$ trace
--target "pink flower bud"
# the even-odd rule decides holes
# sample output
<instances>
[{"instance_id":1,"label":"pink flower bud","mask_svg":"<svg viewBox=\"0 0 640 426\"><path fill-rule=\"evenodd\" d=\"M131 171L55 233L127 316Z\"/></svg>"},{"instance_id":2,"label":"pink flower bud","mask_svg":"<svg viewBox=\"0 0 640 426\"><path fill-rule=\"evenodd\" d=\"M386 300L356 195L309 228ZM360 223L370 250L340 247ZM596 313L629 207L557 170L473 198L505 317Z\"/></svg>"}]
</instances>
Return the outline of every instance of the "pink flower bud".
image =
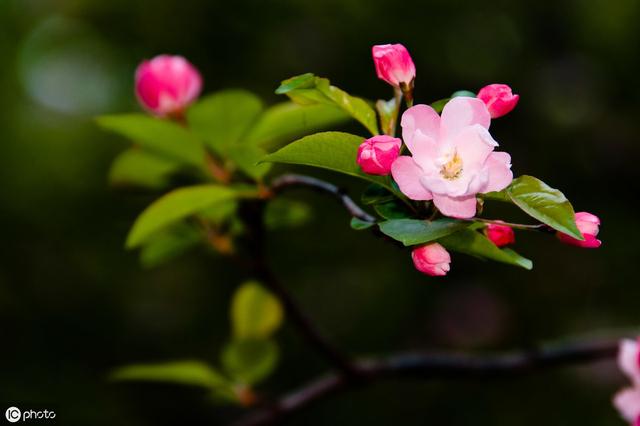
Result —
<instances>
[{"instance_id":1,"label":"pink flower bud","mask_svg":"<svg viewBox=\"0 0 640 426\"><path fill-rule=\"evenodd\" d=\"M445 276L450 269L450 264L451 260L450 255L444 247L437 243L432 243L417 248L412 251L412 257L415 268L425 274L432 276Z\"/></svg>"},{"instance_id":2,"label":"pink flower bud","mask_svg":"<svg viewBox=\"0 0 640 426\"><path fill-rule=\"evenodd\" d=\"M477 97L485 103L490 114L491 118L497 118L505 115L515 108L519 99L519 95L512 94L512 90L508 85L502 84L491 84L484 87L478 92Z\"/></svg>"},{"instance_id":3,"label":"pink flower bud","mask_svg":"<svg viewBox=\"0 0 640 426\"><path fill-rule=\"evenodd\" d=\"M581 241L563 233L558 232L557 237L564 243L584 248L599 248L602 242L596 238L599 231L600 219L596 216L587 212L579 212L575 214L576 226L585 239Z\"/></svg>"},{"instance_id":4,"label":"pink flower bud","mask_svg":"<svg viewBox=\"0 0 640 426\"><path fill-rule=\"evenodd\" d=\"M358 149L357 162L365 173L376 175L386 175L390 174L392 164L398 158L402 142L401 139L385 135L379 135L365 140Z\"/></svg>"},{"instance_id":5,"label":"pink flower bud","mask_svg":"<svg viewBox=\"0 0 640 426\"><path fill-rule=\"evenodd\" d=\"M379 78L396 87L400 87L401 83L411 87L416 74L415 66L409 53L405 47L401 44L387 44L385 45L375 45L372 49L373 58L377 75Z\"/></svg>"},{"instance_id":6,"label":"pink flower bud","mask_svg":"<svg viewBox=\"0 0 640 426\"><path fill-rule=\"evenodd\" d=\"M202 86L202 79L197 69L182 56L159 55L148 61L144 61L138 66L135 76L135 91L140 104L151 113L158 116L179 115L184 111L186 107L198 97Z\"/></svg>"},{"instance_id":7,"label":"pink flower bud","mask_svg":"<svg viewBox=\"0 0 640 426\"><path fill-rule=\"evenodd\" d=\"M625 339L620 342L620 345L618 355L618 365L621 371L625 373L636 386L640 387L640 339L636 340Z\"/></svg>"},{"instance_id":8,"label":"pink flower bud","mask_svg":"<svg viewBox=\"0 0 640 426\"><path fill-rule=\"evenodd\" d=\"M509 226L497 224L488 224L485 230L485 234L489 240L491 240L496 246L501 247L511 244L515 243L515 235L513 229Z\"/></svg>"}]
</instances>

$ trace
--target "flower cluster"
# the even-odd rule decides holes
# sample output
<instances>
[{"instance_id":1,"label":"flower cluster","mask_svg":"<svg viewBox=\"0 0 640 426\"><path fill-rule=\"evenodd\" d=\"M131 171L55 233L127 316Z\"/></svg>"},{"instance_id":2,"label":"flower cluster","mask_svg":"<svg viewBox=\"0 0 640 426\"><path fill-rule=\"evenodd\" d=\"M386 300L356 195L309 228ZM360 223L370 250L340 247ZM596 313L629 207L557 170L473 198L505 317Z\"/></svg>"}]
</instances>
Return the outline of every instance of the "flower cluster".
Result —
<instances>
[{"instance_id":1,"label":"flower cluster","mask_svg":"<svg viewBox=\"0 0 640 426\"><path fill-rule=\"evenodd\" d=\"M614 399L614 404L621 414L624 419L632 426L640 426L640 339L636 341L630 340L623 340L620 345L618 361L620 369L626 374L631 381L632 385L624 389L617 394Z\"/></svg>"},{"instance_id":2,"label":"flower cluster","mask_svg":"<svg viewBox=\"0 0 640 426\"><path fill-rule=\"evenodd\" d=\"M409 107L401 116L402 139L387 135L378 135L365 140L358 151L357 162L365 173L382 176L390 176L403 194L410 200L432 202L437 212L448 217L466 220L474 218L478 210L478 195L501 191L512 183L511 156L503 151L497 151L498 144L489 132L491 120L503 116L513 110L519 101L519 95L513 93L510 87L504 84L490 84L480 89L476 97L470 92L462 92L463 96L453 96L444 106L440 115L432 106L421 104L413 106L412 92L416 75L416 68L406 48L400 44L375 45L372 51L377 76L392 86L405 95ZM445 275L449 270L450 257L442 245L435 243L414 249L412 255L416 268L423 273L434 276ZM580 240L558 231L558 239L565 243L586 248L597 248L601 243L596 237L600 220L589 212L576 213L575 223L585 240ZM497 247L515 243L514 229L499 220L486 226L484 233ZM411 155L401 155L405 146Z\"/></svg>"}]
</instances>

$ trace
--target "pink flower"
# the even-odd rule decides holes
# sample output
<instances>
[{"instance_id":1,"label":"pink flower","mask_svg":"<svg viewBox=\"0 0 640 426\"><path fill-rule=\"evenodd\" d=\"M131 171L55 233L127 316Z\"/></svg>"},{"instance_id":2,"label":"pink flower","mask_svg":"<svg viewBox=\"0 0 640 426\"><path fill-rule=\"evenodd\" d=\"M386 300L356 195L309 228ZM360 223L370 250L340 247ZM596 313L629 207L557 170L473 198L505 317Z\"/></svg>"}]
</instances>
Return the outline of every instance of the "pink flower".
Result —
<instances>
[{"instance_id":1,"label":"pink flower","mask_svg":"<svg viewBox=\"0 0 640 426\"><path fill-rule=\"evenodd\" d=\"M496 246L501 247L511 244L515 243L515 235L513 229L509 226L498 224L488 224L485 230L485 233L488 239L492 241Z\"/></svg>"},{"instance_id":2,"label":"pink flower","mask_svg":"<svg viewBox=\"0 0 640 426\"><path fill-rule=\"evenodd\" d=\"M570 236L559 232L557 233L557 237L564 243L584 248L599 248L602 242L596 238L599 232L600 219L596 216L587 212L579 212L575 214L576 226L585 239L581 241Z\"/></svg>"},{"instance_id":3,"label":"pink flower","mask_svg":"<svg viewBox=\"0 0 640 426\"><path fill-rule=\"evenodd\" d=\"M197 98L201 90L202 80L198 70L184 58L180 56L160 55L148 61L144 61L138 66L135 76L135 89L137 97L141 105L154 115L163 116L181 114L187 106Z\"/></svg>"},{"instance_id":4,"label":"pink flower","mask_svg":"<svg viewBox=\"0 0 640 426\"><path fill-rule=\"evenodd\" d=\"M501 190L510 184L513 178L509 154L502 152L493 152L497 144L488 132L490 121L489 113L484 103L479 99L467 97L455 97L445 105L441 117L428 105L417 105L407 110L402 117L403 138L412 156L401 156L392 164L392 174L401 191L409 198L415 200L433 200L435 205L444 215L459 218L472 218L476 211L476 194Z\"/></svg>"},{"instance_id":5,"label":"pink flower","mask_svg":"<svg viewBox=\"0 0 640 426\"><path fill-rule=\"evenodd\" d=\"M432 276L445 276L450 269L450 264L451 260L450 255L444 247L437 243L433 243L416 248L412 252L412 257L415 268L422 273Z\"/></svg>"},{"instance_id":6,"label":"pink flower","mask_svg":"<svg viewBox=\"0 0 640 426\"><path fill-rule=\"evenodd\" d=\"M631 387L622 390L615 395L613 402L614 405L618 410L623 418L633 426L640 426L640 387Z\"/></svg>"},{"instance_id":7,"label":"pink flower","mask_svg":"<svg viewBox=\"0 0 640 426\"><path fill-rule=\"evenodd\" d=\"M358 149L357 162L365 173L376 175L389 175L392 163L398 158L402 142L399 138L395 138L385 135L379 135L365 140Z\"/></svg>"},{"instance_id":8,"label":"pink flower","mask_svg":"<svg viewBox=\"0 0 640 426\"><path fill-rule=\"evenodd\" d=\"M630 379L637 387L640 387L640 339L636 341L625 339L620 344L620 348L618 358L618 363L619 367Z\"/></svg>"},{"instance_id":9,"label":"pink flower","mask_svg":"<svg viewBox=\"0 0 640 426\"><path fill-rule=\"evenodd\" d=\"M508 85L502 84L491 84L484 87L478 92L477 97L485 103L489 111L492 118L497 118L505 115L515 108L519 99L519 95L512 94L512 90Z\"/></svg>"},{"instance_id":10,"label":"pink flower","mask_svg":"<svg viewBox=\"0 0 640 426\"><path fill-rule=\"evenodd\" d=\"M372 53L377 75L381 79L398 88L403 83L409 87L411 87L416 74L415 66L409 53L405 47L401 44L387 44L383 45L375 45L372 49Z\"/></svg>"}]
</instances>

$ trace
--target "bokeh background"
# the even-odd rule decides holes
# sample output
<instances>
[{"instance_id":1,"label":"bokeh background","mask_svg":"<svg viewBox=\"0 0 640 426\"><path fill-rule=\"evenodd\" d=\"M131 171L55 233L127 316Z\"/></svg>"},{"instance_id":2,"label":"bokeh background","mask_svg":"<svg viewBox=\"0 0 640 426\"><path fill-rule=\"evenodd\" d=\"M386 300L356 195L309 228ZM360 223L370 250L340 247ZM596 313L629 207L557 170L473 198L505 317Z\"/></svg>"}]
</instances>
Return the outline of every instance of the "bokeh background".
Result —
<instances>
[{"instance_id":1,"label":"bokeh background","mask_svg":"<svg viewBox=\"0 0 640 426\"><path fill-rule=\"evenodd\" d=\"M636 243L640 238L636 212L640 123L640 3L636 0L573 0L552 2L500 2L340 0L323 1L97 0L0 0L0 336L0 403L54 409L64 425L223 425L240 410L212 406L200 390L176 386L113 384L104 379L111 368L127 363L192 358L215 361L228 333L227 301L246 273L198 251L154 270L142 270L134 253L124 251L123 242L132 220L154 196L113 190L105 182L110 160L127 145L121 138L101 132L91 119L98 114L137 110L132 91L132 75L138 61L163 52L184 54L203 71L206 92L228 87L250 88L270 103L279 101L273 91L282 78L309 71L331 78L335 85L369 98L389 97L389 88L375 77L369 49L375 43L402 42L409 48L418 68L416 100L430 102L459 89L475 90L490 82L506 82L522 97L516 111L492 124L492 134L512 156L515 174L533 174L564 191L578 210L589 210L601 216L603 247L595 252L564 246L543 235L518 235L520 251L536 262L531 272L456 255L449 278L432 280L414 271L408 254L364 232L351 232L346 214L333 200L319 194L294 193L316 208L312 222L300 230L272 232L268 249L275 268L293 294L334 341L351 353L382 354L396 350L440 348L481 351L527 346L550 339L640 325ZM327 399L288 421L294 425L346 424L549 425L623 425L609 400L624 381L609 362L587 368L545 372L530 377L488 383L393 381ZM325 366L288 325L278 336L284 351L279 369L260 390L277 394L324 371ZM337 182L356 195L362 183L309 170ZM488 216L516 213L491 207Z\"/></svg>"}]
</instances>

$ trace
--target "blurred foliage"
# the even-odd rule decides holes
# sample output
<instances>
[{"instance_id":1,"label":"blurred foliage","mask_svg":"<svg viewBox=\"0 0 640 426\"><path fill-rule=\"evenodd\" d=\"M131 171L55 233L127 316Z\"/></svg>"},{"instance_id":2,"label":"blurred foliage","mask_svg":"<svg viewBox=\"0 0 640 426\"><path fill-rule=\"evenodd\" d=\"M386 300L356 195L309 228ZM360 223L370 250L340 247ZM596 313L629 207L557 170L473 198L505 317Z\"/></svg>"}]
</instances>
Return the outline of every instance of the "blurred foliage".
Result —
<instances>
[{"instance_id":1,"label":"blurred foliage","mask_svg":"<svg viewBox=\"0 0 640 426\"><path fill-rule=\"evenodd\" d=\"M564 0L553 4L499 1L479 4L458 1L396 2L350 0L302 1L178 1L2 0L0 4L0 84L3 101L0 113L0 212L4 226L0 275L0 317L4 323L0 400L15 406L44 406L57 411L63 425L221 425L239 413L236 408L212 409L207 395L179 386L113 384L106 380L110 369L125 364L173 359L200 359L217 365L229 331L228 300L247 274L199 252L150 271L142 271L135 256L122 248L130 223L152 199L139 191L113 191L105 180L112 160L125 147L97 128L91 116L136 110L131 77L139 59L166 52L183 54L203 70L206 93L229 87L246 87L270 105L280 101L273 91L285 77L315 71L356 96L390 99L387 86L376 79L370 57L371 44L398 41L409 47L418 71L415 99L419 102L443 98L460 88L474 91L488 82L507 82L522 96L516 111L492 123L492 135L512 157L516 175L534 173L553 187L561 187L578 211L590 208L602 218L602 248L592 252L549 243L545 236L517 233L525 256L538 260L532 272L456 256L447 281L427 279L413 270L408 254L365 232L354 234L344 211L325 196L297 191L289 196L307 203L314 213L309 224L293 232L276 230L270 234L269 255L283 281L332 339L352 353L383 353L400 349L447 347L463 350L494 350L591 330L638 325L635 242L640 238L632 203L636 196L639 120L640 4L635 0ZM493 383L448 383L392 382L327 400L290 420L292 424L365 424L531 425L545 424L622 425L609 401L622 379L610 364ZM279 393L324 370L325 366L286 325L280 339L281 367L263 387L264 392ZM488 206L487 217L517 212L508 204ZM365 185L347 177L339 182L354 194ZM356 122L343 130L363 134Z\"/></svg>"}]
</instances>

